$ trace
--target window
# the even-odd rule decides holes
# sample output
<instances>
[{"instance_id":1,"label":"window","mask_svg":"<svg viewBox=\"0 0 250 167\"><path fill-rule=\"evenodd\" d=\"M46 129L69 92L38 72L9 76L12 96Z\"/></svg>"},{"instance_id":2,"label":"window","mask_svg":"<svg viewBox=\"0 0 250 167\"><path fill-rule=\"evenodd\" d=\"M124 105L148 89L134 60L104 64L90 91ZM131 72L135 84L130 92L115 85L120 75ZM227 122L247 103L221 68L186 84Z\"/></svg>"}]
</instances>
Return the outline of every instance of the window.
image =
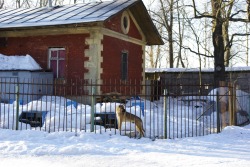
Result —
<instances>
[{"instance_id":1,"label":"window","mask_svg":"<svg viewBox=\"0 0 250 167\"><path fill-rule=\"evenodd\" d=\"M65 58L66 54L65 53L65 49L63 48L50 48L49 51L49 63L48 65L50 69L52 69L54 77L55 78L64 78L65 72Z\"/></svg>"},{"instance_id":2,"label":"window","mask_svg":"<svg viewBox=\"0 0 250 167\"><path fill-rule=\"evenodd\" d=\"M121 19L121 28L124 34L127 34L129 32L130 24L129 14L127 12L123 12Z\"/></svg>"},{"instance_id":3,"label":"window","mask_svg":"<svg viewBox=\"0 0 250 167\"><path fill-rule=\"evenodd\" d=\"M122 52L121 63L121 79L123 80L127 80L128 78L128 53L126 52Z\"/></svg>"}]
</instances>

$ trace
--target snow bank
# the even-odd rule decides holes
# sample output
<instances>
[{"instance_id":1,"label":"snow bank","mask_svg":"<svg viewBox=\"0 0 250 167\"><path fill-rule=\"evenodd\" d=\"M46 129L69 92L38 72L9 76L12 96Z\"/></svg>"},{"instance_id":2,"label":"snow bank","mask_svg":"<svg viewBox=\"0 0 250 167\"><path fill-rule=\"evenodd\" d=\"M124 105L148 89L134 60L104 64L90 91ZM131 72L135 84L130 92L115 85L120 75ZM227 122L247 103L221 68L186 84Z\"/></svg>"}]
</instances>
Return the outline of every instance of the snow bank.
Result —
<instances>
[{"instance_id":1,"label":"snow bank","mask_svg":"<svg viewBox=\"0 0 250 167\"><path fill-rule=\"evenodd\" d=\"M41 68L37 62L29 55L23 56L17 56L19 55L13 56L8 56L1 54L0 55L0 70L40 70Z\"/></svg>"},{"instance_id":2,"label":"snow bank","mask_svg":"<svg viewBox=\"0 0 250 167\"><path fill-rule=\"evenodd\" d=\"M245 92L241 90L236 90L236 107L238 111L241 110L245 111L249 111L250 110L249 105L250 100L249 99L249 93ZM217 92L218 90L219 100L220 102L224 102L224 103L228 104L228 98L229 94L228 89L227 87L219 88L218 88L211 90L207 97L207 100L210 101L216 102L217 101L216 96L217 96Z\"/></svg>"}]
</instances>

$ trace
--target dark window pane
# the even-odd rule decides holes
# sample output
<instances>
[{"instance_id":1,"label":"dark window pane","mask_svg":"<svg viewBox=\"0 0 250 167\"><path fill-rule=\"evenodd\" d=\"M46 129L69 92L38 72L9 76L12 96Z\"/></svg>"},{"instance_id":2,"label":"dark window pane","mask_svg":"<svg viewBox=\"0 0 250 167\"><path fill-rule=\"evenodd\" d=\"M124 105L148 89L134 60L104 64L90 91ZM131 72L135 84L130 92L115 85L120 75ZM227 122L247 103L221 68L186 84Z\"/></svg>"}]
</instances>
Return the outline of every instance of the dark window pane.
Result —
<instances>
[{"instance_id":1,"label":"dark window pane","mask_svg":"<svg viewBox=\"0 0 250 167\"><path fill-rule=\"evenodd\" d=\"M55 60L51 60L50 63L51 68L50 66L51 70L52 68L54 78L57 78L57 61Z\"/></svg>"},{"instance_id":2,"label":"dark window pane","mask_svg":"<svg viewBox=\"0 0 250 167\"><path fill-rule=\"evenodd\" d=\"M128 76L128 53L124 52L123 54L122 52L122 56L121 69L121 79L123 80L127 80Z\"/></svg>"},{"instance_id":3,"label":"dark window pane","mask_svg":"<svg viewBox=\"0 0 250 167\"><path fill-rule=\"evenodd\" d=\"M52 70L55 78L63 78L65 74L65 61L66 53L64 49L60 48L56 49L58 48L52 48L50 51L50 67Z\"/></svg>"}]
</instances>

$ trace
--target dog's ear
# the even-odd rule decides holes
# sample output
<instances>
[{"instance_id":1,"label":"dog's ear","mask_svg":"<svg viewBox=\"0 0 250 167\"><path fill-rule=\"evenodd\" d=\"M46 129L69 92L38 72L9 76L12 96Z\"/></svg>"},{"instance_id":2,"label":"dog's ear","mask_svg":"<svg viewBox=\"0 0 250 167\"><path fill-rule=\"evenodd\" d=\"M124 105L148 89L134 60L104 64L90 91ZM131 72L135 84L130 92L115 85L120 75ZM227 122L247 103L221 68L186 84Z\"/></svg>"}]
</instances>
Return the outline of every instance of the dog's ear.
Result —
<instances>
[{"instance_id":1,"label":"dog's ear","mask_svg":"<svg viewBox=\"0 0 250 167\"><path fill-rule=\"evenodd\" d=\"M122 112L123 110L123 106L121 105L120 104L117 108L118 110Z\"/></svg>"},{"instance_id":2,"label":"dog's ear","mask_svg":"<svg viewBox=\"0 0 250 167\"><path fill-rule=\"evenodd\" d=\"M122 112L126 112L125 106L123 104L122 107Z\"/></svg>"},{"instance_id":3,"label":"dog's ear","mask_svg":"<svg viewBox=\"0 0 250 167\"><path fill-rule=\"evenodd\" d=\"M126 111L123 107L122 112L126 112Z\"/></svg>"},{"instance_id":4,"label":"dog's ear","mask_svg":"<svg viewBox=\"0 0 250 167\"><path fill-rule=\"evenodd\" d=\"M119 109L120 108L122 112L126 112L125 107L124 105L119 105Z\"/></svg>"}]
</instances>

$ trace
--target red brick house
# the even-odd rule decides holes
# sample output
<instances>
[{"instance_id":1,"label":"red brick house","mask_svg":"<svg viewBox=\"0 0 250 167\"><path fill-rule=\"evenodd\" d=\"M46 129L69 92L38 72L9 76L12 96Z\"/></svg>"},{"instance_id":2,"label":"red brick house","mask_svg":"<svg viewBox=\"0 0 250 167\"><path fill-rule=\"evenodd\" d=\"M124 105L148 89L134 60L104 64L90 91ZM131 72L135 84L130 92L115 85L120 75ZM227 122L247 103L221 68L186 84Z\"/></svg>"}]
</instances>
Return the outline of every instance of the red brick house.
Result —
<instances>
[{"instance_id":1,"label":"red brick house","mask_svg":"<svg viewBox=\"0 0 250 167\"><path fill-rule=\"evenodd\" d=\"M113 1L86 3L62 6L50 6L42 8L0 10L0 53L7 55L24 55L29 54L37 61L44 70L52 70L54 74L54 78L66 82L72 78L87 79L97 79L102 81L110 78L125 81L129 79L135 79L139 81L144 81L145 77L144 71L145 65L145 45L161 45L163 42L145 7L141 0L115 0Z\"/></svg>"}]
</instances>

